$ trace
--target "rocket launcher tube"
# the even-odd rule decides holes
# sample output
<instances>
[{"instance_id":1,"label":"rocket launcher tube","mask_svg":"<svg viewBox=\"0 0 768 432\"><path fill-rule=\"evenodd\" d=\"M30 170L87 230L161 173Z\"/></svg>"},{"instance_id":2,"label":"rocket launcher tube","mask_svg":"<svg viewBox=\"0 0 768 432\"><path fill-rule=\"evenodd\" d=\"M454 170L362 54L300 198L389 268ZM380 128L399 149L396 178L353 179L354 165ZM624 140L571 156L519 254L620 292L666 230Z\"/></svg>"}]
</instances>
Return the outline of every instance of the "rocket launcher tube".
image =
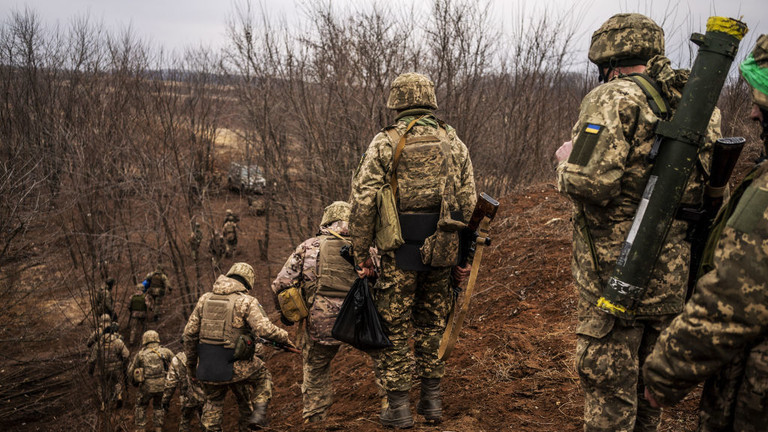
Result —
<instances>
[{"instance_id":1,"label":"rocket launcher tube","mask_svg":"<svg viewBox=\"0 0 768 432\"><path fill-rule=\"evenodd\" d=\"M694 167L699 152L705 141L707 127L728 72L738 50L739 43L748 29L746 25L738 20L719 17L709 17L706 34L693 34L691 40L700 47L688 81L684 87L680 104L669 122L660 121L655 132L661 137L661 143L640 203L628 235L621 248L615 268L597 303L599 308L618 317L632 319L645 292L671 224L674 219L689 177Z\"/></svg>"}]
</instances>

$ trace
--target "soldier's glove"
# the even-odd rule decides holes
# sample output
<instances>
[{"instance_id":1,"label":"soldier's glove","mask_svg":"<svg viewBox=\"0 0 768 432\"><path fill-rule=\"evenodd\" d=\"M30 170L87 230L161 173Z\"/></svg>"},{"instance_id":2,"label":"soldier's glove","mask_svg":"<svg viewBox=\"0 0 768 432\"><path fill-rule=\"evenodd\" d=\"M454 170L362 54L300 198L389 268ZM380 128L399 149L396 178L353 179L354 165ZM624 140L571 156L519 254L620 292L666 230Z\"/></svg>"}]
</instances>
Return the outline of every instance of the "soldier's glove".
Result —
<instances>
[{"instance_id":1,"label":"soldier's glove","mask_svg":"<svg viewBox=\"0 0 768 432\"><path fill-rule=\"evenodd\" d=\"M294 324L294 322L285 317L281 312L280 316L280 320L284 325L289 326L293 326Z\"/></svg>"}]
</instances>

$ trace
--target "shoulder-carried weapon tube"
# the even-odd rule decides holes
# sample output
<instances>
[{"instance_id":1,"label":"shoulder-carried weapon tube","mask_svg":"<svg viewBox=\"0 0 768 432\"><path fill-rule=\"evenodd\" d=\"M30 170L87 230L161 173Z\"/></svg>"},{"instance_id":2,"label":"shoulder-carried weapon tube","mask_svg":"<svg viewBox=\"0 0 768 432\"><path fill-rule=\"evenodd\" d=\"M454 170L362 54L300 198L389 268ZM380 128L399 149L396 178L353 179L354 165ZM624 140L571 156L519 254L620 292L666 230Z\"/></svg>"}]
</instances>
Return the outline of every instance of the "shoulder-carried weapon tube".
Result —
<instances>
[{"instance_id":1,"label":"shoulder-carried weapon tube","mask_svg":"<svg viewBox=\"0 0 768 432\"><path fill-rule=\"evenodd\" d=\"M661 144L628 235L620 250L615 268L597 303L598 308L621 318L633 318L637 307L646 291L653 270L680 202L689 177L695 165L698 153L705 141L707 128L720 92L739 47L739 43L747 31L747 26L738 20L719 17L709 17L706 34L694 33L690 39L700 47L688 81L684 87L681 101L671 120L658 122L656 133L661 139Z\"/></svg>"}]
</instances>

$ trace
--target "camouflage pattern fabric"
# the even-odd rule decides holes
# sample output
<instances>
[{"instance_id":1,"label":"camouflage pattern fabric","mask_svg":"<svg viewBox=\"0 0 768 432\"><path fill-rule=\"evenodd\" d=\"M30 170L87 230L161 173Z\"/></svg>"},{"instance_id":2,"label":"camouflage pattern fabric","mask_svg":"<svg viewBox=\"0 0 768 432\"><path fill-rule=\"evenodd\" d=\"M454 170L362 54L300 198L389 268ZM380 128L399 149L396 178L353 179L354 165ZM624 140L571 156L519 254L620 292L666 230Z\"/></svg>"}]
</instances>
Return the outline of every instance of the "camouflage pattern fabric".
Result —
<instances>
[{"instance_id":1,"label":"camouflage pattern fabric","mask_svg":"<svg viewBox=\"0 0 768 432\"><path fill-rule=\"evenodd\" d=\"M164 313L164 298L166 294L171 291L171 287L167 275L160 271L155 271L147 274L148 275L144 278L150 281L150 286L148 289L146 294L151 295L153 303L153 318L156 322L160 316Z\"/></svg>"},{"instance_id":2,"label":"camouflage pattern fabric","mask_svg":"<svg viewBox=\"0 0 768 432\"><path fill-rule=\"evenodd\" d=\"M177 387L179 388L179 396L181 411L181 417L179 425L179 431L182 432L188 431L191 423L196 417L202 415L202 409L205 402L205 394L199 381L195 380L190 380L187 371L186 356L184 352L179 352L174 357L171 362L165 381L162 402L163 407L169 403Z\"/></svg>"},{"instance_id":3,"label":"camouflage pattern fabric","mask_svg":"<svg viewBox=\"0 0 768 432\"><path fill-rule=\"evenodd\" d=\"M304 328L304 334L301 338L301 345L303 361L303 381L301 386L303 407L302 416L305 419L316 416L323 420L333 402L333 391L331 383L331 362L338 352L340 345L326 345L313 340Z\"/></svg>"},{"instance_id":4,"label":"camouflage pattern fabric","mask_svg":"<svg viewBox=\"0 0 768 432\"><path fill-rule=\"evenodd\" d=\"M146 330L147 312L154 309L154 299L148 291L144 296L144 300L147 310L147 311L130 310L130 324L129 343L132 345L141 337ZM133 294L141 294L142 290L138 290Z\"/></svg>"},{"instance_id":5,"label":"camouflage pattern fabric","mask_svg":"<svg viewBox=\"0 0 768 432\"><path fill-rule=\"evenodd\" d=\"M214 233L209 242L209 251L211 255L214 266L218 266L219 261L220 261L224 254L226 247L224 238L221 233L217 231Z\"/></svg>"},{"instance_id":6,"label":"camouflage pattern fabric","mask_svg":"<svg viewBox=\"0 0 768 432\"><path fill-rule=\"evenodd\" d=\"M316 342L322 345L333 346L342 344L331 336L331 330L344 299L328 297L317 293L318 257L321 237L330 234L329 229L334 231L344 236L348 235L348 224L344 221L337 221L321 229L320 234L301 243L291 255L271 285L271 289L275 296L275 304L279 305L277 298L277 293L292 286L300 286L309 311L309 318L306 323L310 337Z\"/></svg>"},{"instance_id":7,"label":"camouflage pattern fabric","mask_svg":"<svg viewBox=\"0 0 768 432\"><path fill-rule=\"evenodd\" d=\"M95 316L99 316L103 314L107 314L114 317L114 300L112 296L111 289L108 289L106 285L103 285L97 292L95 297L94 308L94 312Z\"/></svg>"},{"instance_id":8,"label":"camouflage pattern fabric","mask_svg":"<svg viewBox=\"0 0 768 432\"><path fill-rule=\"evenodd\" d=\"M223 414L225 397L229 389L235 396L239 414L239 431L248 431L246 420L253 410L254 405L258 403L268 403L272 397L272 378L270 373L266 368L262 367L249 376L238 381L225 384L202 383L202 387L206 396L206 402L203 409L202 422L205 431L212 432L218 432L222 431Z\"/></svg>"},{"instance_id":9,"label":"camouflage pattern fabric","mask_svg":"<svg viewBox=\"0 0 768 432\"><path fill-rule=\"evenodd\" d=\"M199 226L195 226L195 227L190 235L189 244L192 255L193 260L197 260L199 248L201 244L203 239L203 235L201 230L200 230Z\"/></svg>"},{"instance_id":10,"label":"camouflage pattern fabric","mask_svg":"<svg viewBox=\"0 0 768 432\"><path fill-rule=\"evenodd\" d=\"M135 413L135 423L137 430L144 430L147 424L146 411L151 401L153 412L153 424L156 430L162 430L164 418L164 412L161 406L161 402L164 388L164 382L168 367L174 354L168 349L153 341L144 347L133 358L128 368L129 379L133 379L134 369L143 368L144 372L144 382L139 384Z\"/></svg>"},{"instance_id":11,"label":"camouflage pattern fabric","mask_svg":"<svg viewBox=\"0 0 768 432\"><path fill-rule=\"evenodd\" d=\"M453 303L452 288L449 280L451 269L447 268L424 272L406 271L396 268L392 257L385 255L381 261L382 268L380 276L373 288L373 297L388 336L394 346L380 351L376 356L377 373L381 379L383 388L387 391L406 391L410 389L414 363L408 342L409 336L409 326L413 327L415 370L416 375L423 378L441 378L444 374L444 362L437 357L440 342Z\"/></svg>"},{"instance_id":12,"label":"camouflage pattern fabric","mask_svg":"<svg viewBox=\"0 0 768 432\"><path fill-rule=\"evenodd\" d=\"M616 14L608 20L597 30L592 35L588 57L594 64L607 66L612 61L631 58L648 60L657 55L664 55L665 50L664 35L663 29L648 17L635 13Z\"/></svg>"},{"instance_id":13,"label":"camouflage pattern fabric","mask_svg":"<svg viewBox=\"0 0 768 432\"><path fill-rule=\"evenodd\" d=\"M582 304L595 305L614 267L622 243L626 238L651 168L646 159L655 137L654 128L659 120L650 107L643 91L630 78L616 78L591 91L582 102L578 121L573 129L574 148L569 159L559 164L557 171L558 189L573 202L573 250L572 271ZM647 409L641 394L636 394L640 364L651 343L671 317L682 310L689 268L690 244L685 239L688 223L675 219L669 230L643 299L637 309L637 326L617 321L603 313L589 312L592 308L582 307L577 330L577 367L585 393L585 430L630 430L634 427L653 428L659 413ZM709 170L713 142L720 136L720 114L716 109L709 123L705 144L683 194L682 203L693 206L701 202L705 171ZM658 85L673 110L677 108L688 73L673 70L668 59L657 55L648 62L646 72ZM609 361L606 352L622 352L622 356ZM601 378L596 371L609 373ZM617 392L614 385L620 385L623 391Z\"/></svg>"},{"instance_id":14,"label":"camouflage pattern fabric","mask_svg":"<svg viewBox=\"0 0 768 432\"><path fill-rule=\"evenodd\" d=\"M234 255L238 240L237 237L237 225L233 220L228 220L223 226L223 234L226 241L225 252L226 256L230 257Z\"/></svg>"},{"instance_id":15,"label":"camouflage pattern fabric","mask_svg":"<svg viewBox=\"0 0 768 432\"><path fill-rule=\"evenodd\" d=\"M224 295L235 293L242 293L235 302L232 320L232 326L237 329L250 329L251 334L282 343L292 344L286 331L276 326L269 320L257 299L247 294L247 289L239 282L234 279L221 275L214 284L211 292L200 297L185 327L183 335L184 348L188 361L187 366L191 369L196 367L198 358L197 347L199 339L202 316L202 307L213 294ZM238 360L233 363L233 379L225 383L242 381L247 379L264 367L264 363L257 355L250 360Z\"/></svg>"},{"instance_id":16,"label":"camouflage pattern fabric","mask_svg":"<svg viewBox=\"0 0 768 432\"><path fill-rule=\"evenodd\" d=\"M455 192L452 196L465 221L469 220L476 201L476 195L472 164L466 146L457 136L453 128L442 123L427 110L413 109L401 113L395 123L375 136L362 159L353 177L351 199L350 232L356 263L362 263L370 257L369 247L374 246L375 222L377 215L376 194L387 181L387 173L391 167L394 150L397 144L390 141L385 130L395 128L400 134L404 132L409 122L417 116L423 116L408 133L408 137L415 138L435 135L438 127L444 127L449 141L449 169L454 173L448 186ZM439 212L442 197L417 185L427 183L442 187L446 179L427 179L419 177L424 165L409 160L406 146L397 171L398 185L399 212Z\"/></svg>"},{"instance_id":17,"label":"camouflage pattern fabric","mask_svg":"<svg viewBox=\"0 0 768 432\"><path fill-rule=\"evenodd\" d=\"M768 419L768 304L768 195L768 167L764 164L759 169L764 171L746 189L725 226L715 252L714 269L704 275L698 282L695 293L687 304L683 313L674 320L660 338L643 369L646 385L661 404L675 404L698 383L719 371L742 352L748 350L741 384L736 387L736 403L732 430L745 431L765 430ZM705 389L729 388L725 382ZM713 396L705 395L705 400Z\"/></svg>"},{"instance_id":18,"label":"camouflage pattern fabric","mask_svg":"<svg viewBox=\"0 0 768 432\"><path fill-rule=\"evenodd\" d=\"M413 107L423 107L433 109L438 109L433 82L428 78L421 74L411 72L399 75L393 82L391 86L387 104L387 108L394 110L401 110Z\"/></svg>"},{"instance_id":19,"label":"camouflage pattern fabric","mask_svg":"<svg viewBox=\"0 0 768 432\"><path fill-rule=\"evenodd\" d=\"M101 401L106 404L113 401L122 400L123 387L125 374L125 366L128 361L130 354L122 339L117 334L109 333L102 333L99 340L93 346L87 360L88 366L94 368L100 385L98 389Z\"/></svg>"}]
</instances>

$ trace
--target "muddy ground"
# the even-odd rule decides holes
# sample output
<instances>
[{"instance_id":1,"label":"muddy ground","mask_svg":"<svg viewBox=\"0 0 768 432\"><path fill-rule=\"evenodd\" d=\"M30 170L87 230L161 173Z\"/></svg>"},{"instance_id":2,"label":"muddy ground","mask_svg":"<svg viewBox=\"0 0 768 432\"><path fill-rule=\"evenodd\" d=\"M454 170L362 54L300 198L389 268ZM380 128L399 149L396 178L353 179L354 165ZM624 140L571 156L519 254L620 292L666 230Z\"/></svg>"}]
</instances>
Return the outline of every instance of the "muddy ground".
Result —
<instances>
[{"instance_id":1,"label":"muddy ground","mask_svg":"<svg viewBox=\"0 0 768 432\"><path fill-rule=\"evenodd\" d=\"M570 274L570 238L569 205L550 184L539 184L502 198L500 212L492 227L493 244L486 250L471 309L443 381L444 421L440 426L428 425L417 415L415 430L444 431L579 431L583 400L573 365L576 295ZM0 429L21 431L89 430L106 425L93 395L93 382L84 372L85 349L81 347L90 330L87 325L77 323L83 312L63 300L50 303L34 322L57 326L55 332L47 331L49 341L33 356L23 344L3 345L0 396L4 397ZM277 351L270 353L267 363L274 379L274 397L269 409L271 431L384 431L378 424L379 403L368 356L348 347L341 350L333 367L333 384L337 395L326 422L303 426L301 416L301 356ZM223 193L213 201L215 205L240 211L242 232L238 259L254 263L260 278L256 294L278 322L267 286L295 245L284 244L271 250L269 262L259 261L257 242L264 219L248 213L245 201L233 193ZM691 431L695 429L697 396L689 396L680 407L665 411L661 431ZM184 321L171 293L167 301L173 309L162 322L150 326L159 330L164 342L175 351L181 349L178 340ZM130 387L126 407L112 413L112 430L132 430L135 389ZM166 421L165 431L177 430L179 407L175 399ZM226 430L236 430L234 402L227 411ZM200 265L212 279L208 255L204 252ZM13 410L35 402L37 408L13 416ZM126 298L127 287L118 287L117 298ZM418 397L417 384L410 393L414 407ZM286 235L276 231L273 245ZM52 361L36 362L44 352ZM123 312L121 319L124 333L128 321ZM18 331L5 326L3 334ZM231 258L221 264L228 268Z\"/></svg>"}]
</instances>

